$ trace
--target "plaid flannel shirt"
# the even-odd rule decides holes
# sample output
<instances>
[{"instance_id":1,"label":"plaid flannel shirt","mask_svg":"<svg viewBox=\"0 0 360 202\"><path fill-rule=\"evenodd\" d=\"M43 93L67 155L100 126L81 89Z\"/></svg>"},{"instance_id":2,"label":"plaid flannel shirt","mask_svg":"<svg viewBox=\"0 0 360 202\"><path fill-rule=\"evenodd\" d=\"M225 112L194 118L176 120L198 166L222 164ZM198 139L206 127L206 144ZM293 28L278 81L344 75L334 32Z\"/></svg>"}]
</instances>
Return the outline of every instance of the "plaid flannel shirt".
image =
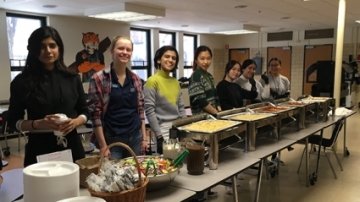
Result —
<instances>
[{"instance_id":1,"label":"plaid flannel shirt","mask_svg":"<svg viewBox=\"0 0 360 202\"><path fill-rule=\"evenodd\" d=\"M102 121L106 111L109 101L110 94L111 90L111 82L112 80L110 71L110 67L105 68L105 69L94 74L91 79L89 85L89 93L88 91L90 101L89 102L89 108L91 119L93 123L94 128L102 125ZM143 120L145 119L144 108L144 102L143 87L141 79L134 73L126 68L127 73L131 74L131 78L137 91L137 106L140 119Z\"/></svg>"}]
</instances>

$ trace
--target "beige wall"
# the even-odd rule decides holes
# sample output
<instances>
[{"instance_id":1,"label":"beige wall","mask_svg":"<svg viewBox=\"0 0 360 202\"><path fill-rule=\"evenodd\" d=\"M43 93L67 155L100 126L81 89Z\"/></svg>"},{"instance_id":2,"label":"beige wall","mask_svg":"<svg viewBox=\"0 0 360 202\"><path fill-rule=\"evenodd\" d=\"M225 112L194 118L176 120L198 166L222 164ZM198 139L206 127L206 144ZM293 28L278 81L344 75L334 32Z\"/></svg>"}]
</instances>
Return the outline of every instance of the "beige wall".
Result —
<instances>
[{"instance_id":1,"label":"beige wall","mask_svg":"<svg viewBox=\"0 0 360 202\"><path fill-rule=\"evenodd\" d=\"M112 38L118 35L129 36L130 32L130 28L128 24L124 24L124 23L105 20L101 20L90 18L73 17L59 16L49 16L49 25L55 27L59 32L63 40L65 48L65 52L64 59L66 64L69 65L75 61L75 56L77 52L83 49L82 40L82 33L89 32L94 32L99 34L100 41L108 36L112 41ZM109 51L104 53L105 60L105 64L109 64L111 60Z\"/></svg>"},{"instance_id":2,"label":"beige wall","mask_svg":"<svg viewBox=\"0 0 360 202\"><path fill-rule=\"evenodd\" d=\"M4 10L0 9L0 54L0 100L4 99L8 99L10 94L9 92L10 90L10 82L11 78L10 73L10 69L9 56L8 49L7 32L6 23L5 18L6 20L6 14Z\"/></svg>"},{"instance_id":3,"label":"beige wall","mask_svg":"<svg viewBox=\"0 0 360 202\"><path fill-rule=\"evenodd\" d=\"M224 36L220 35L203 34L200 37L199 45L206 45L210 48L211 48L213 55L212 65L211 66L208 70L213 76L215 80L216 84L217 83L222 80L224 73L226 63L228 59L227 58L227 50L225 50Z\"/></svg>"},{"instance_id":4,"label":"beige wall","mask_svg":"<svg viewBox=\"0 0 360 202\"><path fill-rule=\"evenodd\" d=\"M223 77L225 65L228 59L228 50L224 47L233 48L250 48L250 57L254 57L257 53L264 58L263 69L265 69L266 63L267 47L286 46L292 46L292 66L291 77L292 85L291 96L295 98L301 95L302 91L304 45L329 44L335 44L335 39L303 40L304 31L294 31L293 41L267 42L266 33L252 34L233 36L228 36L205 34L199 35L199 44L209 46L213 52L213 63L209 70L213 75L216 82L220 81ZM83 32L93 31L99 34L100 40L107 36L111 39L116 35L129 35L130 28L128 24L104 20L100 20L89 18L58 16L49 16L48 21L50 25L58 29L65 43L65 54L64 56L66 64L70 64L74 62L76 53L83 48L81 42ZM7 37L6 32L5 10L0 9L0 53L0 66L0 80L1 84L0 91L0 99L7 99L9 96L10 74ZM355 55L360 54L360 28L347 28L345 34L345 39L343 59L348 61L348 55L351 54ZM177 32L176 38L180 56L179 71L179 75L182 76L182 54L183 50L182 43L183 32ZM152 47L152 53L158 48L158 40L154 39L158 33L159 29L152 30L154 43ZM353 86L357 93L353 95L353 102L356 103L360 100L360 89L355 85ZM111 61L109 52L104 53L106 65ZM335 56L335 45L334 47L334 58ZM85 84L85 90L87 90L87 85Z\"/></svg>"}]
</instances>

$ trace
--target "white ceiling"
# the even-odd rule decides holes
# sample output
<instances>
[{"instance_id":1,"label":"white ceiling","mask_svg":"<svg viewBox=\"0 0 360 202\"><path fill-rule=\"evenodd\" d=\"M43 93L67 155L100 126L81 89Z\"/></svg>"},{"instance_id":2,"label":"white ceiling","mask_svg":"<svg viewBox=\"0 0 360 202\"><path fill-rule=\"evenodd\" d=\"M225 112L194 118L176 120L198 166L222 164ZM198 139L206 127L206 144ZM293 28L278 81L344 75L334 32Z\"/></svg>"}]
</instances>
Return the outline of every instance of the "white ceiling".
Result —
<instances>
[{"instance_id":1,"label":"white ceiling","mask_svg":"<svg viewBox=\"0 0 360 202\"><path fill-rule=\"evenodd\" d=\"M157 28L168 30L185 31L199 33L209 33L213 30L218 30L231 27L235 29L243 24L255 25L260 27L262 31L266 32L326 28L335 28L337 24L338 0L313 0L305 2L302 0L127 0L125 1L166 8L166 16L160 19L131 23L133 25ZM84 16L85 10L115 5L126 0L0 0L0 8L17 11L44 14L48 14L78 16ZM360 24L356 24L354 20L360 20L360 0L346 0L347 4L346 19L346 26L360 26ZM43 5L57 5L57 8L44 8ZM233 7L241 5L247 5L247 7L242 9ZM289 17L289 19L281 19L285 17Z\"/></svg>"}]
</instances>

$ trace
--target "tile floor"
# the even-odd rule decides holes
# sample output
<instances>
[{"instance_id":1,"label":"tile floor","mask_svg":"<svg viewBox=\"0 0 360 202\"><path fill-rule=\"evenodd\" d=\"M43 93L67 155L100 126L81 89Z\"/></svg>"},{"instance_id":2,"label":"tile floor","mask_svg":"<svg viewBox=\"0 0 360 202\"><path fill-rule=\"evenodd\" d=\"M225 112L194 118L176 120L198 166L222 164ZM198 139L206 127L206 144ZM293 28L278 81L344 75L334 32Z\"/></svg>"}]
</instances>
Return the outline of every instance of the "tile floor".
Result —
<instances>
[{"instance_id":1,"label":"tile floor","mask_svg":"<svg viewBox=\"0 0 360 202\"><path fill-rule=\"evenodd\" d=\"M339 179L334 179L333 175L325 157L321 158L318 180L314 186L305 187L304 169L300 170L300 175L296 173L303 147L303 145L294 145L294 150L289 152L286 150L282 151L281 157L285 164L280 167L280 173L273 178L267 179L263 177L260 195L260 202L360 202L360 173L359 169L360 165L360 127L356 124L360 124L360 114L355 114L347 120L347 146L351 155L344 158L342 154L343 136L341 131L338 141L338 150L339 156L343 165L344 171L341 172L333 156L330 156ZM239 175L241 179L239 179L239 200L245 202L250 202L254 200L254 194L256 182L256 176L244 173ZM8 159L10 164L2 171L22 166L22 160L24 149L22 146L20 153L17 150L17 139L10 140L11 155ZM212 189L219 194L216 198L209 199L206 201L215 202L223 202L232 201L233 197L224 186L218 185ZM310 171L314 171L315 167L315 156L311 156L310 163ZM1 141L0 143L2 147L5 143ZM20 142L24 143L23 138Z\"/></svg>"}]
</instances>

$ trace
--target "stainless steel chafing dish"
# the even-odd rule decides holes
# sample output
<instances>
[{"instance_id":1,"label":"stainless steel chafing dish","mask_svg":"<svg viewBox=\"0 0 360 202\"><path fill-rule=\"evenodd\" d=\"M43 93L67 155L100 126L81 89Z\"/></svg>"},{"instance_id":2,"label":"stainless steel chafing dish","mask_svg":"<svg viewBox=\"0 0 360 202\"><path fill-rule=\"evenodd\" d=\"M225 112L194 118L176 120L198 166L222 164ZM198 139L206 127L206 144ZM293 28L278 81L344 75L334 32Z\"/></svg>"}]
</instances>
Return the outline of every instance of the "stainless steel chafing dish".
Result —
<instances>
[{"instance_id":1,"label":"stainless steel chafing dish","mask_svg":"<svg viewBox=\"0 0 360 202\"><path fill-rule=\"evenodd\" d=\"M217 121L213 116L206 114L197 115L180 119L173 121L172 126L183 132L181 136L190 137L197 140L206 141L210 144L209 153L209 169L217 169L218 165L219 143L220 141L232 136L240 137L237 135L242 132L246 131L246 124L242 122L238 121L226 121L227 125L223 127L213 128L209 128L209 130L193 127L192 128L193 124L206 124L206 120L210 120ZM217 120L220 122L225 120Z\"/></svg>"},{"instance_id":2,"label":"stainless steel chafing dish","mask_svg":"<svg viewBox=\"0 0 360 202\"><path fill-rule=\"evenodd\" d=\"M305 121L306 117L315 116L317 120L317 103L312 103L310 102L308 103L300 101L296 101L290 98L281 98L283 99L278 99L274 101L277 105L281 106L285 106L296 107L299 109L299 113L297 115L298 121L298 125L299 129L301 129L305 128Z\"/></svg>"},{"instance_id":3,"label":"stainless steel chafing dish","mask_svg":"<svg viewBox=\"0 0 360 202\"><path fill-rule=\"evenodd\" d=\"M278 133L279 137L281 136L282 120L284 120L288 118L293 121L297 121L298 125L299 124L299 120L294 117L295 115L299 114L299 110L300 111L298 107L282 106L277 106L273 104L268 102L263 102L265 103L259 103L246 106L251 110L255 112L266 113L272 113L277 114L278 128Z\"/></svg>"},{"instance_id":4,"label":"stainless steel chafing dish","mask_svg":"<svg viewBox=\"0 0 360 202\"><path fill-rule=\"evenodd\" d=\"M305 103L316 103L317 105L316 116L317 114L317 120L327 121L328 119L328 113L331 109L332 110L332 114L335 114L335 99L330 97L317 97L307 96L307 97L300 99L299 100Z\"/></svg>"},{"instance_id":5,"label":"stainless steel chafing dish","mask_svg":"<svg viewBox=\"0 0 360 202\"><path fill-rule=\"evenodd\" d=\"M239 121L241 121L247 123L246 138L245 150L248 151L253 151L255 150L256 138L258 128L269 125L274 127L276 133L275 135L278 140L278 122L277 115L272 113L257 113L251 112L246 108L236 108L238 109L233 109L225 111L220 112L217 114L217 118Z\"/></svg>"}]
</instances>

